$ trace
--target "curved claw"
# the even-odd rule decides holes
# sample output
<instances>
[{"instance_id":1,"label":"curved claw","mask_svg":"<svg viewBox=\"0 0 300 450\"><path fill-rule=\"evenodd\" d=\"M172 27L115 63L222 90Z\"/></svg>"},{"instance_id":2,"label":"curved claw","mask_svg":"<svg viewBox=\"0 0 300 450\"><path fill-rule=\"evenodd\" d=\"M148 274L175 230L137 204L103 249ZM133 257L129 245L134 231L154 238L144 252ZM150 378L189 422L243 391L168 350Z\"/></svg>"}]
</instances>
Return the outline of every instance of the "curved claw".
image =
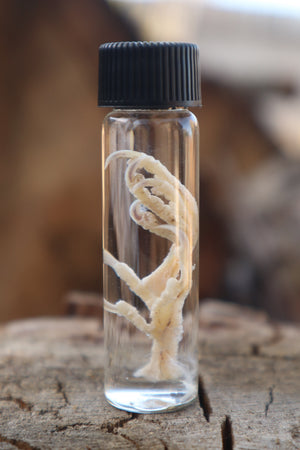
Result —
<instances>
[{"instance_id":1,"label":"curved claw","mask_svg":"<svg viewBox=\"0 0 300 450\"><path fill-rule=\"evenodd\" d=\"M105 169L114 159L125 158L129 160L125 172L125 182L130 192L137 199L130 205L130 216L136 224L172 242L169 252L162 263L149 275L140 280L129 266L116 260L110 253L104 250L104 263L112 267L121 280L126 282L129 288L141 298L150 310L151 323L147 323L134 306L122 300L114 304L104 301L105 310L124 317L142 331L153 339L150 362L136 373L136 376L145 376L146 378L158 380L173 378L178 375L177 359L178 345L182 338L183 328L182 308L192 286L192 253L198 239L199 226L198 221L198 206L193 196L185 186L159 161L150 156L143 153L129 150L122 150L112 153L106 160Z\"/></svg>"},{"instance_id":2,"label":"curved claw","mask_svg":"<svg viewBox=\"0 0 300 450\"><path fill-rule=\"evenodd\" d=\"M106 160L105 169L113 160L124 158L129 160L126 168L125 177L126 183L131 193L155 214L168 224L173 224L177 222L191 240L194 248L198 239L199 228L198 219L198 209L196 201L189 191L175 176L170 173L166 167L153 157L144 153L131 150L118 150L109 155ZM151 174L153 178L147 178L138 170L145 170ZM171 204L167 204L160 198L162 193ZM152 188L151 191L147 188Z\"/></svg>"},{"instance_id":3,"label":"curved claw","mask_svg":"<svg viewBox=\"0 0 300 450\"><path fill-rule=\"evenodd\" d=\"M104 168L106 169L111 162L112 161L116 159L123 158L132 159L137 158L141 155L139 154L141 153L129 150L119 150L110 154L106 159Z\"/></svg>"}]
</instances>

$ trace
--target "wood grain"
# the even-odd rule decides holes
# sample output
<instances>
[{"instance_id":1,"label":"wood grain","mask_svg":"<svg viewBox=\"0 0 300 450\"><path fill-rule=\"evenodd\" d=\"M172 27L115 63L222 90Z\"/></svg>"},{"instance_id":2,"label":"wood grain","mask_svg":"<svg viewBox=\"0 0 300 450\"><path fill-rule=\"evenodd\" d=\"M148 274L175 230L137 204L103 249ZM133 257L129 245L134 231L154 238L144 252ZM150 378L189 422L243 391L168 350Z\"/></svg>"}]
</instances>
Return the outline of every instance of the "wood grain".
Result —
<instances>
[{"instance_id":1,"label":"wood grain","mask_svg":"<svg viewBox=\"0 0 300 450\"><path fill-rule=\"evenodd\" d=\"M93 318L34 319L9 323L0 329L0 449L7 449L181 449L242 449L300 449L300 327L271 322L266 315L249 309L215 301L207 301L201 306L200 329L200 356L199 365L201 377L199 384L199 401L184 409L173 413L146 415L131 414L113 408L105 401L103 391L104 354L103 341L103 331L98 321Z\"/></svg>"}]
</instances>

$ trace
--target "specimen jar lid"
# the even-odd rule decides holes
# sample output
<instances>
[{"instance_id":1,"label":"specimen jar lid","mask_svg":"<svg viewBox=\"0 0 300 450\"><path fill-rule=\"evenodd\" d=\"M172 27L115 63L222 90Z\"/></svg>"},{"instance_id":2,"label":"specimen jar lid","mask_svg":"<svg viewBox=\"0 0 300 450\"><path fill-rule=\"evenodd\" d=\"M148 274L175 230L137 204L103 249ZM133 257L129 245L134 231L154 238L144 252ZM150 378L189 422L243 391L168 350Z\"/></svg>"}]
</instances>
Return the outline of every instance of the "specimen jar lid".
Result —
<instances>
[{"instance_id":1,"label":"specimen jar lid","mask_svg":"<svg viewBox=\"0 0 300 450\"><path fill-rule=\"evenodd\" d=\"M148 108L152 109L186 106L201 106L200 74L199 61L199 50L196 44L188 43L161 42L115 42L103 44L99 48L99 71L98 94L98 106L108 106L118 108Z\"/></svg>"}]
</instances>

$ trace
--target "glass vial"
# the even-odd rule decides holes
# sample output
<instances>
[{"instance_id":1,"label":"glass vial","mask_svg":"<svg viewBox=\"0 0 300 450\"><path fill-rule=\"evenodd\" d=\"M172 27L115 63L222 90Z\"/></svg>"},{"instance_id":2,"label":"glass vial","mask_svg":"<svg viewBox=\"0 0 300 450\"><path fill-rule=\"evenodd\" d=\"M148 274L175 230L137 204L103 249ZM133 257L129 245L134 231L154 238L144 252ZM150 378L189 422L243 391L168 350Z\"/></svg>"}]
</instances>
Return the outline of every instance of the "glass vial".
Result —
<instances>
[{"instance_id":1,"label":"glass vial","mask_svg":"<svg viewBox=\"0 0 300 450\"><path fill-rule=\"evenodd\" d=\"M106 356L104 389L106 398L112 405L127 411L143 413L160 412L176 409L193 401L197 394L198 338L199 215L198 211L199 189L199 136L197 119L186 107L201 105L198 63L198 48L194 44L142 42L122 42L102 45L99 50L99 106L113 106L114 110L104 120L102 131L103 229L103 275L104 321Z\"/></svg>"}]
</instances>

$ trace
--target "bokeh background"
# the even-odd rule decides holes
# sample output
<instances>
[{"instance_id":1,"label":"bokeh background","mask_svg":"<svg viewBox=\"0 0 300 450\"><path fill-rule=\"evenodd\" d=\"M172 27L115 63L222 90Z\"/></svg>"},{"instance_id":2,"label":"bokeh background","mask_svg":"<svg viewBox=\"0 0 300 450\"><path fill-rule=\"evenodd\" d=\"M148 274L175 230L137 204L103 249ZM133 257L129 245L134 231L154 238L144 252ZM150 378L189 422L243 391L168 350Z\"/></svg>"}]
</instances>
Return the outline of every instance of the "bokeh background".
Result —
<instances>
[{"instance_id":1,"label":"bokeh background","mask_svg":"<svg viewBox=\"0 0 300 450\"><path fill-rule=\"evenodd\" d=\"M0 85L0 322L24 317L62 314L67 306L65 300L71 291L101 294L101 219L100 125L108 109L97 109L97 49L102 42L127 40L156 40L196 42L200 46L203 101L203 110L194 110L201 126L200 287L199 298L215 297L264 309L275 319L300 321L300 5L297 0L185 0L179 1L27 0L5 0L0 3L0 52L1 56Z\"/></svg>"}]
</instances>

